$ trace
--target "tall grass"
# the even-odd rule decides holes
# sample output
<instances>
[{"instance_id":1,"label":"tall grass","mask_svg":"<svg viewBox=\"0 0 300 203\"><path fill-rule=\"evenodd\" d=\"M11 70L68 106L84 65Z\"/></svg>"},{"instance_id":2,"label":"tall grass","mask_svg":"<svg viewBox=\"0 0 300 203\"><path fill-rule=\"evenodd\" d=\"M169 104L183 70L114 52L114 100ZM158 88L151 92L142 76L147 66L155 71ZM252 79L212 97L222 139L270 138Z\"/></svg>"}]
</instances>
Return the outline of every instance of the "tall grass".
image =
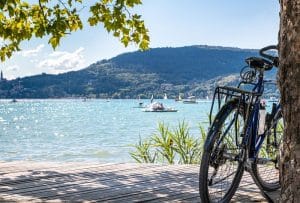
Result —
<instances>
[{"instance_id":1,"label":"tall grass","mask_svg":"<svg viewBox=\"0 0 300 203\"><path fill-rule=\"evenodd\" d=\"M206 130L200 125L199 126L200 136L191 136L188 124L184 121L178 123L177 127L172 130L170 130L168 126L163 123L159 123L158 126L157 132L153 134L150 138L142 140L141 137L137 144L133 145L135 149L133 152L130 152L131 157L140 163L157 163L180 164L199 164L203 150L203 146L207 136ZM239 149L236 144L241 144L241 136L236 136L235 132L242 133L243 121L238 119L234 126L224 138L224 142L226 145L227 149L230 149L232 153L238 153ZM265 158L270 158L274 159L277 155L278 148L273 145L267 145L265 140L259 152L259 156ZM277 124L276 128L271 130L271 135L276 130L278 144L280 144L283 133L283 123L281 119ZM270 136L270 143L274 143L274 136ZM222 126L222 132L224 129L227 126ZM229 117L229 121L234 118Z\"/></svg>"},{"instance_id":2,"label":"tall grass","mask_svg":"<svg viewBox=\"0 0 300 203\"><path fill-rule=\"evenodd\" d=\"M141 137L137 144L133 145L135 149L134 151L130 152L131 157L140 163L157 163L180 164L199 164L202 155L204 143L207 137L207 133L203 126L199 125L199 134L201 135L193 136L190 133L190 129L188 124L184 121L178 123L177 127L172 130L170 130L168 126L163 123L159 123L158 126L157 133L154 133L150 138L142 140ZM228 136L225 136L225 142L227 147L233 151L231 152L237 152L236 141L234 132L229 132ZM236 127L240 130L241 126L240 122L238 122Z\"/></svg>"},{"instance_id":3,"label":"tall grass","mask_svg":"<svg viewBox=\"0 0 300 203\"><path fill-rule=\"evenodd\" d=\"M188 124L184 121L178 123L178 125L174 130L170 130L168 126L163 123L159 123L157 133L153 134L150 138L144 140L140 139L138 143L134 145L135 151L130 153L131 157L140 163L157 163L180 164L195 164L200 162L201 154L202 154L203 144L206 138L206 133L203 127L199 126L200 132L200 136L195 137L190 134L190 130Z\"/></svg>"},{"instance_id":4,"label":"tall grass","mask_svg":"<svg viewBox=\"0 0 300 203\"><path fill-rule=\"evenodd\" d=\"M139 163L154 163L156 159L157 155L157 152L152 152L150 151L152 147L151 142L148 140L141 141L141 137L138 143L139 144L134 145L134 146L136 150L135 152L131 152L130 154L133 159L134 159Z\"/></svg>"},{"instance_id":5,"label":"tall grass","mask_svg":"<svg viewBox=\"0 0 300 203\"><path fill-rule=\"evenodd\" d=\"M283 124L283 120L281 117L281 119L277 121L277 124L274 129L273 127L270 131L269 144L269 146L265 140L260 150L259 155L260 157L265 158L276 159L276 155L277 157L279 152L278 152L280 144L282 143L284 126ZM278 146L276 146L274 145L275 141L274 133L276 133L276 141ZM266 137L265 139L267 139Z\"/></svg>"}]
</instances>

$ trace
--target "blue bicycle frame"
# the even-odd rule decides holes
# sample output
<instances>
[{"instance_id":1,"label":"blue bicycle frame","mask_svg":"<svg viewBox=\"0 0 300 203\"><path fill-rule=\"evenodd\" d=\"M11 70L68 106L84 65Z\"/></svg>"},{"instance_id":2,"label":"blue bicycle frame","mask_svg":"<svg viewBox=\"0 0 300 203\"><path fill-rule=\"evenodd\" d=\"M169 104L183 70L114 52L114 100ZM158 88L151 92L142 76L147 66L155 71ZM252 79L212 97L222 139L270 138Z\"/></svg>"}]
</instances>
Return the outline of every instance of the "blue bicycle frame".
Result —
<instances>
[{"instance_id":1,"label":"blue bicycle frame","mask_svg":"<svg viewBox=\"0 0 300 203\"><path fill-rule=\"evenodd\" d=\"M264 76L263 71L260 71L259 74L258 82L257 82L252 90L252 92L254 92L259 96L255 96L255 100L253 105L253 109L251 110L246 122L247 123L247 127L245 131L245 138L242 143L244 146L248 146L249 151L248 152L248 158L256 161L257 155L259 151L267 135L267 131L260 135L258 135L259 116L260 104L260 98L264 91L264 83L268 81L264 81ZM275 108L275 112L279 111L281 107L280 103L278 104L277 104Z\"/></svg>"},{"instance_id":2,"label":"blue bicycle frame","mask_svg":"<svg viewBox=\"0 0 300 203\"><path fill-rule=\"evenodd\" d=\"M248 82L243 82L243 81L238 84L237 88L231 87L217 87L214 94L211 108L210 113L210 126L212 123L212 114L216 97L218 100L218 108L221 109L221 95L224 94L225 96L225 102L230 98L239 98L240 103L248 103L248 110L246 111L248 115L245 116L246 123L245 127L247 128L243 130L244 137L243 135L242 145L248 150L247 154L247 158L255 160L264 140L267 136L268 130L262 134L258 136L259 115L260 105L260 99L263 94L264 90L264 84L271 81L264 80L264 71L259 69L258 79L256 83ZM239 87L243 84L249 84L252 86L251 91L246 91ZM276 104L274 111L275 115L281 108L280 104ZM234 123L237 116L237 114L229 125L230 127ZM217 146L222 142L222 138L218 142ZM225 130L224 137L227 132ZM237 147L240 143L236 143ZM252 109L250 111L250 105Z\"/></svg>"}]
</instances>

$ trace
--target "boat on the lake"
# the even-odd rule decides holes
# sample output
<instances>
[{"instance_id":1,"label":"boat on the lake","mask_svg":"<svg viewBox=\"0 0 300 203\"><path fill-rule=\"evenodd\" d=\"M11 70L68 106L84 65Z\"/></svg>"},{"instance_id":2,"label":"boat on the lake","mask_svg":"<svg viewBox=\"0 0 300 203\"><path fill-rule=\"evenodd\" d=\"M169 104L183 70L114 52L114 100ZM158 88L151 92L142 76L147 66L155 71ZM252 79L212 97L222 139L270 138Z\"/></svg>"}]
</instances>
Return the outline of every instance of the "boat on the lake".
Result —
<instances>
[{"instance_id":1,"label":"boat on the lake","mask_svg":"<svg viewBox=\"0 0 300 203\"><path fill-rule=\"evenodd\" d=\"M139 102L138 105L138 106L132 108L146 108L146 105L145 107L143 102Z\"/></svg>"},{"instance_id":2,"label":"boat on the lake","mask_svg":"<svg viewBox=\"0 0 300 203\"><path fill-rule=\"evenodd\" d=\"M168 98L166 92L164 95L164 99L167 100Z\"/></svg>"},{"instance_id":3,"label":"boat on the lake","mask_svg":"<svg viewBox=\"0 0 300 203\"><path fill-rule=\"evenodd\" d=\"M17 101L15 98L11 100L11 103L16 103Z\"/></svg>"},{"instance_id":4,"label":"boat on the lake","mask_svg":"<svg viewBox=\"0 0 300 203\"><path fill-rule=\"evenodd\" d=\"M196 104L197 103L196 98L195 96L192 96L188 97L189 98L183 100L183 103L186 104Z\"/></svg>"},{"instance_id":5,"label":"boat on the lake","mask_svg":"<svg viewBox=\"0 0 300 203\"><path fill-rule=\"evenodd\" d=\"M132 107L135 108L143 108L147 107L144 105L145 104L141 101L140 94L137 99L138 99L138 106Z\"/></svg>"},{"instance_id":6,"label":"boat on the lake","mask_svg":"<svg viewBox=\"0 0 300 203\"><path fill-rule=\"evenodd\" d=\"M181 102L182 100L180 93L179 96L175 98L176 103L177 102Z\"/></svg>"},{"instance_id":7,"label":"boat on the lake","mask_svg":"<svg viewBox=\"0 0 300 203\"><path fill-rule=\"evenodd\" d=\"M142 111L147 112L176 112L179 110L171 108L167 107L165 107L162 103L158 102L154 102L150 104Z\"/></svg>"},{"instance_id":8,"label":"boat on the lake","mask_svg":"<svg viewBox=\"0 0 300 203\"><path fill-rule=\"evenodd\" d=\"M151 97L150 102L153 103L154 97L152 93Z\"/></svg>"}]
</instances>

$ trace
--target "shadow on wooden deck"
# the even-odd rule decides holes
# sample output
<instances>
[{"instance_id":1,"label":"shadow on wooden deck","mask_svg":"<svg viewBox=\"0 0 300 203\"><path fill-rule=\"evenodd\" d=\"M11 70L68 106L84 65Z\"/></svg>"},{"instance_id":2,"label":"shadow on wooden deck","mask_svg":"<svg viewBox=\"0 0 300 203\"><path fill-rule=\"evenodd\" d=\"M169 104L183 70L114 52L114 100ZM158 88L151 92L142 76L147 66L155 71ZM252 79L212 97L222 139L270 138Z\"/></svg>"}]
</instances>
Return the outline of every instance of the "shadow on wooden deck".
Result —
<instances>
[{"instance_id":1,"label":"shadow on wooden deck","mask_svg":"<svg viewBox=\"0 0 300 203\"><path fill-rule=\"evenodd\" d=\"M198 166L194 165L164 165L142 164L104 164L66 163L62 164L56 163L9 162L5 163L0 163L0 200L7 202L43 202L47 201L56 202L146 202L200 202L198 191ZM252 181L246 173L243 178L242 183L233 201L237 201L250 202L265 201Z\"/></svg>"}]
</instances>

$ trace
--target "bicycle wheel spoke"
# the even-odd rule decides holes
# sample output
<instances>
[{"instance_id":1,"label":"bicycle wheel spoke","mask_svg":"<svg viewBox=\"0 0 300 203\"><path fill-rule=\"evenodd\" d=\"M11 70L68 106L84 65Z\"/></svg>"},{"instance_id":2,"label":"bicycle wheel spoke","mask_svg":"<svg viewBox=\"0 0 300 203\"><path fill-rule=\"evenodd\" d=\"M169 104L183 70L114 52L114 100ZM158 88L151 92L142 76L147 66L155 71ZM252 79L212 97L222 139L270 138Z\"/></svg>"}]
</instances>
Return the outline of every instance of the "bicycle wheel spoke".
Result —
<instances>
[{"instance_id":1,"label":"bicycle wheel spoke","mask_svg":"<svg viewBox=\"0 0 300 203\"><path fill-rule=\"evenodd\" d=\"M233 172L228 175L217 181L212 183L212 185L214 185L220 182L233 175L234 174L236 173L234 172Z\"/></svg>"},{"instance_id":2,"label":"bicycle wheel spoke","mask_svg":"<svg viewBox=\"0 0 300 203\"><path fill-rule=\"evenodd\" d=\"M234 122L234 119L232 119L230 123L226 129L225 130L221 137L221 138L218 143L218 145L222 142L226 134L227 134L231 127Z\"/></svg>"},{"instance_id":3,"label":"bicycle wheel spoke","mask_svg":"<svg viewBox=\"0 0 300 203\"><path fill-rule=\"evenodd\" d=\"M270 191L274 191L280 187L279 180L279 165L278 167L279 159L279 146L281 142L283 132L282 130L283 126L282 125L283 123L281 115L280 117L273 119L271 125L267 132L269 137L265 138L264 142L258 152L257 157L257 161L253 168L254 174L257 178L264 190ZM267 141L268 138L268 143Z\"/></svg>"},{"instance_id":4,"label":"bicycle wheel spoke","mask_svg":"<svg viewBox=\"0 0 300 203\"><path fill-rule=\"evenodd\" d=\"M203 175L204 179L200 181L204 186L208 196L204 201L218 202L223 201L227 201L234 193L239 183L243 173L243 169L239 157L241 151L239 142L241 141L237 139L237 135L235 131L241 132L241 130L236 128L238 126L242 128L244 124L244 120L243 115L236 101L231 101L233 104L229 102L228 106L232 109L224 111L225 115L219 115L219 117L223 119L218 120L219 123L215 123L216 126L211 128L212 129L211 134L212 138L209 139L210 143L209 151L205 152L204 159L201 164L202 169L200 170L200 176ZM202 174L201 175L201 170L203 171L207 174Z\"/></svg>"}]
</instances>

